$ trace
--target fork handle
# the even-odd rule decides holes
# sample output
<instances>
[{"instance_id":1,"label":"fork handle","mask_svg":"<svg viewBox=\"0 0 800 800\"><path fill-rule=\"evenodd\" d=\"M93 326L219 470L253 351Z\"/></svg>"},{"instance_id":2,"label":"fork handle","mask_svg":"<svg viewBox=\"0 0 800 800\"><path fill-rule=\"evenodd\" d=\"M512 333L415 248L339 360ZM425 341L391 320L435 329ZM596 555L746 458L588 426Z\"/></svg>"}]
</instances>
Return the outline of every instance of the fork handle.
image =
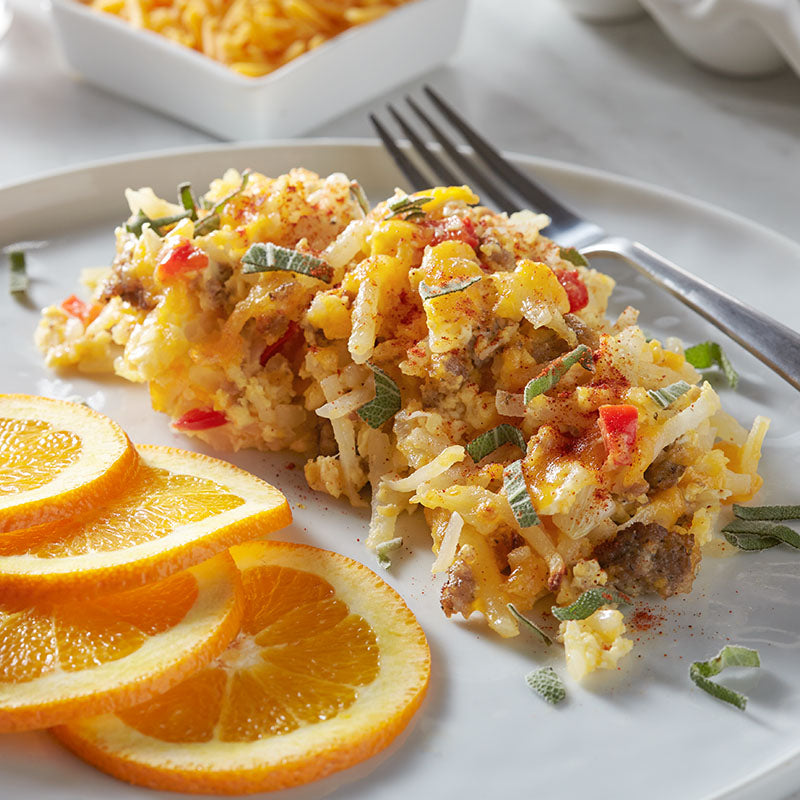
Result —
<instances>
[{"instance_id":1,"label":"fork handle","mask_svg":"<svg viewBox=\"0 0 800 800\"><path fill-rule=\"evenodd\" d=\"M795 388L800 390L800 334L752 307L745 304L692 274L638 242L616 237L609 237L581 250L586 255L608 255L621 257L638 270L709 321L777 373Z\"/></svg>"}]
</instances>

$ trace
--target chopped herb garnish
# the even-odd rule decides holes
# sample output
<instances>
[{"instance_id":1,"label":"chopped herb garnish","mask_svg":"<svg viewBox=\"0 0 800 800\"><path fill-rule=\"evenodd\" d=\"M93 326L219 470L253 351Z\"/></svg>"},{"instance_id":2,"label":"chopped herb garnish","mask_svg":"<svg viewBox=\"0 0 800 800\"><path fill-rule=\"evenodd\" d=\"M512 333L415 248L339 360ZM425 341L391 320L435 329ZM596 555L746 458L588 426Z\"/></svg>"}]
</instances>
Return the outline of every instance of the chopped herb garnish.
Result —
<instances>
[{"instance_id":1,"label":"chopped herb garnish","mask_svg":"<svg viewBox=\"0 0 800 800\"><path fill-rule=\"evenodd\" d=\"M440 286L432 287L425 283L424 281L420 282L418 289L420 295L423 300L427 300L439 297L447 294L464 290L473 285L481 280L483 276L473 276L467 279L450 281Z\"/></svg>"},{"instance_id":2,"label":"chopped herb garnish","mask_svg":"<svg viewBox=\"0 0 800 800\"><path fill-rule=\"evenodd\" d=\"M722 648L716 657L707 661L691 663L689 673L691 680L700 688L709 694L742 710L746 707L747 697L740 693L714 682L710 678L716 676L724 669L728 667L745 667L756 668L761 666L758 651L752 649L734 645L729 645Z\"/></svg>"},{"instance_id":3,"label":"chopped herb garnish","mask_svg":"<svg viewBox=\"0 0 800 800\"><path fill-rule=\"evenodd\" d=\"M358 181L352 180L349 187L351 194L362 210L365 215L369 212L369 203L365 191Z\"/></svg>"},{"instance_id":4,"label":"chopped herb garnish","mask_svg":"<svg viewBox=\"0 0 800 800\"><path fill-rule=\"evenodd\" d=\"M553 614L559 621L576 620L586 619L603 606L613 603L628 605L630 601L629 597L613 589L604 587L593 587L585 592L570 605L564 607L552 606L551 610Z\"/></svg>"},{"instance_id":5,"label":"chopped herb garnish","mask_svg":"<svg viewBox=\"0 0 800 800\"><path fill-rule=\"evenodd\" d=\"M137 236L141 236L142 231L144 224L149 224L152 230L159 235L162 235L162 229L171 226L184 219L191 218L191 211L184 210L184 211L174 215L153 219L143 212L140 209L135 216L125 225L125 229L129 232Z\"/></svg>"},{"instance_id":6,"label":"chopped herb garnish","mask_svg":"<svg viewBox=\"0 0 800 800\"><path fill-rule=\"evenodd\" d=\"M197 214L196 209L197 205L192 192L191 183L187 182L183 182L178 185L177 191L179 201L184 208L186 210L191 212L190 220L197 221Z\"/></svg>"},{"instance_id":7,"label":"chopped herb garnish","mask_svg":"<svg viewBox=\"0 0 800 800\"><path fill-rule=\"evenodd\" d=\"M647 390L648 396L662 408L666 408L673 402L688 391L692 387L686 381L680 380L663 388L652 390Z\"/></svg>"},{"instance_id":8,"label":"chopped herb garnish","mask_svg":"<svg viewBox=\"0 0 800 800\"><path fill-rule=\"evenodd\" d=\"M383 370L371 364L367 363L374 375L376 395L373 399L357 409L357 414L372 428L379 428L399 411L402 405L399 387Z\"/></svg>"},{"instance_id":9,"label":"chopped herb garnish","mask_svg":"<svg viewBox=\"0 0 800 800\"><path fill-rule=\"evenodd\" d=\"M763 520L753 519L734 519L722 529L727 541L740 549L751 551L767 549L783 543L800 550L800 534L787 526Z\"/></svg>"},{"instance_id":10,"label":"chopped herb garnish","mask_svg":"<svg viewBox=\"0 0 800 800\"><path fill-rule=\"evenodd\" d=\"M424 217L425 213L421 207L434 199L430 196L421 196L413 198L405 196L389 204L390 213L386 215L385 219L400 217L407 220L411 219Z\"/></svg>"},{"instance_id":11,"label":"chopped herb garnish","mask_svg":"<svg viewBox=\"0 0 800 800\"><path fill-rule=\"evenodd\" d=\"M522 528L530 527L539 524L539 519L530 497L522 469L522 461L518 460L504 468L503 472L504 490L513 513L517 521Z\"/></svg>"},{"instance_id":12,"label":"chopped herb garnish","mask_svg":"<svg viewBox=\"0 0 800 800\"><path fill-rule=\"evenodd\" d=\"M465 446L468 453L476 463L506 443L516 444L524 454L526 450L525 442L522 432L515 426L508 424L502 424L478 436Z\"/></svg>"},{"instance_id":13,"label":"chopped herb garnish","mask_svg":"<svg viewBox=\"0 0 800 800\"><path fill-rule=\"evenodd\" d=\"M24 295L27 291L29 283L27 272L25 251L21 250L8 250L8 254L10 266L9 279L9 292L17 296Z\"/></svg>"},{"instance_id":14,"label":"chopped herb garnish","mask_svg":"<svg viewBox=\"0 0 800 800\"><path fill-rule=\"evenodd\" d=\"M241 174L241 183L239 187L214 204L210 209L214 212L219 212L224 206L227 203L239 194L246 188L250 175L252 171L249 169L245 169Z\"/></svg>"},{"instance_id":15,"label":"chopped herb garnish","mask_svg":"<svg viewBox=\"0 0 800 800\"><path fill-rule=\"evenodd\" d=\"M686 360L697 369L706 369L716 366L721 368L729 385L734 390L737 386L739 377L721 346L717 342L707 341L693 346L686 349L684 353Z\"/></svg>"},{"instance_id":16,"label":"chopped herb garnish","mask_svg":"<svg viewBox=\"0 0 800 800\"><path fill-rule=\"evenodd\" d=\"M733 504L732 508L734 513L737 518L745 520L769 520L774 521L779 520L800 519L800 505L748 506Z\"/></svg>"},{"instance_id":17,"label":"chopped herb garnish","mask_svg":"<svg viewBox=\"0 0 800 800\"><path fill-rule=\"evenodd\" d=\"M552 667L543 667L529 672L525 677L525 681L530 688L547 702L553 705L558 704L566 698L566 691L563 682Z\"/></svg>"},{"instance_id":18,"label":"chopped herb garnish","mask_svg":"<svg viewBox=\"0 0 800 800\"><path fill-rule=\"evenodd\" d=\"M199 220L195 226L195 236L199 236L206 235L211 232L220 228L221 224L220 214L213 212Z\"/></svg>"},{"instance_id":19,"label":"chopped herb garnish","mask_svg":"<svg viewBox=\"0 0 800 800\"><path fill-rule=\"evenodd\" d=\"M256 243L250 246L242 258L243 273L247 274L279 270L297 272L330 284L333 274L333 269L323 260L317 257L267 242L268 243Z\"/></svg>"},{"instance_id":20,"label":"chopped herb garnish","mask_svg":"<svg viewBox=\"0 0 800 800\"><path fill-rule=\"evenodd\" d=\"M246 188L251 171L250 169L245 169L241 175L242 179L239 188L233 191L223 198L210 206L206 200L201 198L201 207L208 209L212 212L199 221L195 227L195 236L205 235L219 228L221 223L219 212L225 204L235 197Z\"/></svg>"},{"instance_id":21,"label":"chopped herb garnish","mask_svg":"<svg viewBox=\"0 0 800 800\"><path fill-rule=\"evenodd\" d=\"M552 362L541 374L529 381L524 390L524 401L527 405L533 397L540 395L553 388L569 370L572 366L579 363L586 371L593 371L593 365L592 352L588 346L581 344L570 352Z\"/></svg>"},{"instance_id":22,"label":"chopped herb garnish","mask_svg":"<svg viewBox=\"0 0 800 800\"><path fill-rule=\"evenodd\" d=\"M589 264L585 257L575 248L571 247L572 248L560 248L559 253L560 257L576 266L588 267Z\"/></svg>"},{"instance_id":23,"label":"chopped herb garnish","mask_svg":"<svg viewBox=\"0 0 800 800\"><path fill-rule=\"evenodd\" d=\"M389 554L400 547L402 544L402 538L398 537L379 543L375 549L379 565L385 569L388 569L391 565L391 559Z\"/></svg>"},{"instance_id":24,"label":"chopped herb garnish","mask_svg":"<svg viewBox=\"0 0 800 800\"><path fill-rule=\"evenodd\" d=\"M534 623L529 619L523 615L518 610L513 603L508 603L507 607L516 619L543 640L545 644L549 646L552 645L552 641L550 637Z\"/></svg>"}]
</instances>

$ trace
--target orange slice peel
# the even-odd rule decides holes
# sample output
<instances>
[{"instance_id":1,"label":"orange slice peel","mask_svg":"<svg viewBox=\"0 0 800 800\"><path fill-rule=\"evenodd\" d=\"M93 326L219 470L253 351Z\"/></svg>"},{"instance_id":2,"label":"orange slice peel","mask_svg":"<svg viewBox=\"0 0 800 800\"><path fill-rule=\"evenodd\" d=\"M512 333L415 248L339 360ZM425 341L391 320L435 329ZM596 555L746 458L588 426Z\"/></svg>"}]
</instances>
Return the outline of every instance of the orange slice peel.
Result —
<instances>
[{"instance_id":1,"label":"orange slice peel","mask_svg":"<svg viewBox=\"0 0 800 800\"><path fill-rule=\"evenodd\" d=\"M160 579L205 560L235 544L272 533L292 521L286 498L277 489L231 464L197 453L165 447L138 445L141 463L126 491L92 513L72 520L22 531L0 544L0 598L19 603L67 598L84 600L102 594L133 588Z\"/></svg>"},{"instance_id":2,"label":"orange slice peel","mask_svg":"<svg viewBox=\"0 0 800 800\"><path fill-rule=\"evenodd\" d=\"M0 606L0 732L37 729L59 724L82 715L101 713L143 702L179 683L223 651L239 630L242 614L242 589L239 573L228 553L223 553L205 563L155 584L83 603L42 604L30 607Z\"/></svg>"},{"instance_id":3,"label":"orange slice peel","mask_svg":"<svg viewBox=\"0 0 800 800\"><path fill-rule=\"evenodd\" d=\"M55 399L21 394L0 395L0 534L82 513L109 499L130 479L138 464L137 453L124 431L111 419L83 405Z\"/></svg>"},{"instance_id":4,"label":"orange slice peel","mask_svg":"<svg viewBox=\"0 0 800 800\"><path fill-rule=\"evenodd\" d=\"M423 699L428 683L431 658L425 637L414 616L395 591L364 566L341 555L303 545L275 542L252 542L231 549L242 576L245 600L242 629L229 647L206 668L149 703L118 712L85 719L54 729L54 735L81 757L110 774L136 784L175 791L230 794L273 790L303 784L356 764L387 746L405 727Z\"/></svg>"}]
</instances>

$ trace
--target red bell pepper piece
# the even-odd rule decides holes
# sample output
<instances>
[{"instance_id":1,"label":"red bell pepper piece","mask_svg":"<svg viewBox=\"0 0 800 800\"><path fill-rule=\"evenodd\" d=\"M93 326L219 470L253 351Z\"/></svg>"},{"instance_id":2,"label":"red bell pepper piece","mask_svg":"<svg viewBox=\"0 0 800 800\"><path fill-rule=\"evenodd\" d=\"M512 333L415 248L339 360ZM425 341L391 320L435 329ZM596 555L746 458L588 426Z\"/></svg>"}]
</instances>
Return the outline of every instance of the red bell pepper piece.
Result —
<instances>
[{"instance_id":1,"label":"red bell pepper piece","mask_svg":"<svg viewBox=\"0 0 800 800\"><path fill-rule=\"evenodd\" d=\"M300 332L300 326L294 321L290 321L284 334L274 343L266 347L262 353L259 360L261 366L265 366L271 357L283 349L286 344Z\"/></svg>"},{"instance_id":2,"label":"red bell pepper piece","mask_svg":"<svg viewBox=\"0 0 800 800\"><path fill-rule=\"evenodd\" d=\"M624 404L619 405L603 405L598 408L599 416L598 423L608 454L609 462L621 466L632 464L633 452L636 444L638 425L638 411L635 406Z\"/></svg>"},{"instance_id":3,"label":"red bell pepper piece","mask_svg":"<svg viewBox=\"0 0 800 800\"><path fill-rule=\"evenodd\" d=\"M158 277L162 279L176 276L181 274L206 269L210 260L203 250L193 245L187 239L182 239L178 244L168 250L162 257L158 264L157 271Z\"/></svg>"},{"instance_id":4,"label":"red bell pepper piece","mask_svg":"<svg viewBox=\"0 0 800 800\"><path fill-rule=\"evenodd\" d=\"M64 311L86 323L89 315L89 309L86 303L73 294L62 302L61 307Z\"/></svg>"},{"instance_id":5,"label":"red bell pepper piece","mask_svg":"<svg viewBox=\"0 0 800 800\"><path fill-rule=\"evenodd\" d=\"M194 431L205 430L221 426L228 422L227 418L224 412L218 411L208 408L196 408L187 412L172 424L176 430L187 431Z\"/></svg>"},{"instance_id":6,"label":"red bell pepper piece","mask_svg":"<svg viewBox=\"0 0 800 800\"><path fill-rule=\"evenodd\" d=\"M569 299L570 307L569 312L573 313L587 307L589 300L589 293L577 270L564 270L556 272L556 276L559 282L565 290Z\"/></svg>"},{"instance_id":7,"label":"red bell pepper piece","mask_svg":"<svg viewBox=\"0 0 800 800\"><path fill-rule=\"evenodd\" d=\"M470 246L473 250L477 251L480 243L471 220L467 218L462 218L455 216L449 216L444 220L433 223L434 235L431 245L435 245L445 241L452 240L462 241Z\"/></svg>"}]
</instances>

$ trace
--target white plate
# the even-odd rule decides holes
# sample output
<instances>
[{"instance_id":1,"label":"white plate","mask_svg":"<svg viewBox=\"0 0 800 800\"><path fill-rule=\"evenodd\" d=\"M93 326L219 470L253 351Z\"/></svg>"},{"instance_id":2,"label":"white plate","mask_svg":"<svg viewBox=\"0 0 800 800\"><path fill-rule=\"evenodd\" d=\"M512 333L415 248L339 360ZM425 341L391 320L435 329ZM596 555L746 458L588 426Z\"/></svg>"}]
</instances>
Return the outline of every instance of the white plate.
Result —
<instances>
[{"instance_id":1,"label":"white plate","mask_svg":"<svg viewBox=\"0 0 800 800\"><path fill-rule=\"evenodd\" d=\"M397 8L371 23L353 27L267 75L256 78L245 77L208 57L151 31L139 29L113 15L94 11L76 0L50 0L54 24L68 62L79 73L98 86L227 139L250 140L298 135L412 78L423 75L447 59L457 46L466 10L466 0L418 0Z\"/></svg>"},{"instance_id":2,"label":"white plate","mask_svg":"<svg viewBox=\"0 0 800 800\"><path fill-rule=\"evenodd\" d=\"M692 596L648 604L666 617L657 630L636 634L640 641L619 672L596 674L582 686L568 684L569 700L557 708L549 707L527 689L522 676L538 664L552 664L563 673L561 651L548 651L526 636L503 642L474 620L466 624L445 620L438 607L438 581L431 578L429 542L422 529L411 530L408 547L387 577L413 608L427 632L434 658L431 690L411 733L378 758L314 785L282 794L286 798L335 797L353 799L524 797L683 800L786 798L800 783L800 568L800 555L782 548L718 561L707 557ZM157 155L91 166L0 189L0 246L21 239L47 239L50 246L30 253L32 308L25 308L0 291L5 344L0 355L1 392L79 393L123 424L136 441L193 446L168 428L166 417L151 412L146 389L116 380L100 381L45 371L31 340L39 306L59 301L76 289L79 268L107 263L113 252L113 226L127 214L122 188L150 184L170 198L178 181L191 180L197 188L228 166L249 167L274 175L299 164L325 173L341 169L362 181L374 202L403 181L382 151L372 143L305 142L261 147L220 148ZM800 246L746 220L662 190L573 167L522 157L517 160L556 189L565 200L618 232L637 237L706 278L768 310L789 325L795 320ZM800 396L738 347L725 344L742 377L737 394L721 388L724 405L744 421L767 412L775 420L763 455L764 501L798 502L795 476L800 472ZM43 733L0 738L0 798L35 797L43 800L174 797L129 787L95 771L63 751ZM279 536L334 549L374 566L363 546L366 516L304 487L298 459L246 451L230 459L284 488L294 507L297 521ZM655 335L681 334L689 343L717 336L713 328L621 265L600 263L625 283L618 287L613 310L631 303L642 309L642 326ZM762 670L722 677L751 697L745 714L698 691L688 679L689 662L714 655L728 641L759 648Z\"/></svg>"}]
</instances>

